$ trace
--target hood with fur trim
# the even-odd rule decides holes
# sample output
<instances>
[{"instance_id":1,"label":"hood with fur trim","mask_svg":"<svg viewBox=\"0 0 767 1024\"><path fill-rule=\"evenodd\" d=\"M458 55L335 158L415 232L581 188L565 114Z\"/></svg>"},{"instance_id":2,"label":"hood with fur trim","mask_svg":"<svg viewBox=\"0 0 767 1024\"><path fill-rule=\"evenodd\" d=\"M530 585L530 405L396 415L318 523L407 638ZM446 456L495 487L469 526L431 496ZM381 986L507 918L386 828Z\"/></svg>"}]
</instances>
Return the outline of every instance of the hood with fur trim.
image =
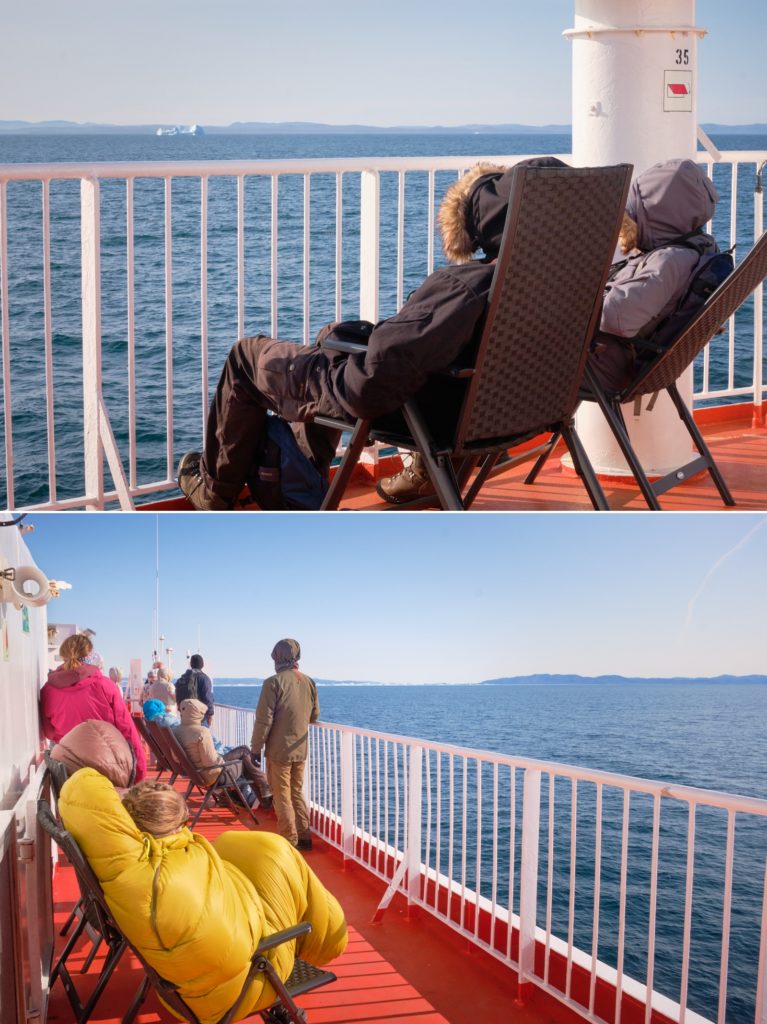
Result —
<instances>
[{"instance_id":1,"label":"hood with fur trim","mask_svg":"<svg viewBox=\"0 0 767 1024\"><path fill-rule=\"evenodd\" d=\"M713 184L700 167L690 159L674 159L654 165L640 174L631 185L625 211L637 223L638 235L637 245L640 250L646 251L702 228L711 218L719 195Z\"/></svg>"},{"instance_id":2,"label":"hood with fur trim","mask_svg":"<svg viewBox=\"0 0 767 1024\"><path fill-rule=\"evenodd\" d=\"M487 259L495 259L499 251L504 229L514 167L507 168L489 164L478 164L448 189L439 212L439 223L446 258L452 262L463 263L470 261L474 253L481 249ZM567 166L556 157L537 157L521 161L514 166L547 167Z\"/></svg>"}]
</instances>

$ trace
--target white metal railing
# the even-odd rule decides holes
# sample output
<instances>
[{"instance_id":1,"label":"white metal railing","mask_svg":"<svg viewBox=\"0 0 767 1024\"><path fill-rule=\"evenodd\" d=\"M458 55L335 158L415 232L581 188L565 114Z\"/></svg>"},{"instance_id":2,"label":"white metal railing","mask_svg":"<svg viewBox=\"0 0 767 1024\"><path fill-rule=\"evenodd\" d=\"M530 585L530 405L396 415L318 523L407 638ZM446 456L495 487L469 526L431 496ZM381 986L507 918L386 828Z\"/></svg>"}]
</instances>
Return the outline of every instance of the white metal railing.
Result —
<instances>
[{"instance_id":1,"label":"white metal railing","mask_svg":"<svg viewBox=\"0 0 767 1024\"><path fill-rule=\"evenodd\" d=\"M333 318L390 316L435 264L435 209L455 175L480 159L511 164L525 157L511 156L168 162L96 164L0 165L0 338L2 371L3 501L8 508L127 507L173 489L174 460L183 449L198 446L207 411L209 390L235 337L260 330L309 342L320 325ZM725 344L719 338L701 357L696 401L752 400L760 418L764 394L761 291L741 317L733 318ZM718 236L746 252L761 229L761 193L754 195L756 172L767 152L731 151L716 163L709 153L699 154L723 194L714 227Z\"/></svg>"},{"instance_id":2,"label":"white metal railing","mask_svg":"<svg viewBox=\"0 0 767 1024\"><path fill-rule=\"evenodd\" d=\"M520 984L540 987L592 1024L619 1019L625 998L640 1002L646 1024L662 1019L688 1024L767 1024L767 906L764 895L767 801L319 722L311 728L308 779L313 828L348 859L359 862L388 885L379 915L397 893L436 917L517 973ZM216 729L232 743L248 742L254 712L216 707Z\"/></svg>"}]
</instances>

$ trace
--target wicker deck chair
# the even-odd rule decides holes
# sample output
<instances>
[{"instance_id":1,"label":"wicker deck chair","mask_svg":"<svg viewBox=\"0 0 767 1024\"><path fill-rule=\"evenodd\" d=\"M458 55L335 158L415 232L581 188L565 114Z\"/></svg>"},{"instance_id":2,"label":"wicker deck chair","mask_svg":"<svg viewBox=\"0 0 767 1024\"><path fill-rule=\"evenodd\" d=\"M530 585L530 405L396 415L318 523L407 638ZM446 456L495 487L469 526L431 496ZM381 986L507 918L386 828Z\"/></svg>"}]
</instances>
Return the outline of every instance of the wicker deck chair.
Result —
<instances>
[{"instance_id":1,"label":"wicker deck chair","mask_svg":"<svg viewBox=\"0 0 767 1024\"><path fill-rule=\"evenodd\" d=\"M407 429L402 435L383 431L368 420L358 420L322 508L336 509L363 447L374 439L420 452L437 496L398 507L413 508L437 504L444 509L468 509L491 471L507 450L544 433L563 437L595 509L607 508L607 502L572 424L588 348L597 323L603 290L616 245L632 168L628 165L596 168L515 168L505 228L490 294L487 315L473 364L447 370L448 375L465 384L461 410L447 437L438 435L423 413L416 397L401 409ZM364 351L363 345L328 340L322 344L346 352ZM348 424L317 416L319 424L349 430ZM479 465L479 472L470 485L471 472Z\"/></svg>"},{"instance_id":2,"label":"wicker deck chair","mask_svg":"<svg viewBox=\"0 0 767 1024\"><path fill-rule=\"evenodd\" d=\"M659 496L698 473L708 471L725 505L733 506L735 502L690 412L678 391L676 381L719 330L767 276L767 232L765 232L742 261L709 298L681 334L659 355L643 363L634 380L621 391L611 392L603 389L587 365L584 380L594 396L588 399L599 404L635 479L650 509L660 510ZM693 460L652 482L648 478L632 446L621 406L663 390L667 391L698 452ZM525 481L532 484L545 459L542 455Z\"/></svg>"},{"instance_id":3,"label":"wicker deck chair","mask_svg":"<svg viewBox=\"0 0 767 1024\"><path fill-rule=\"evenodd\" d=\"M148 722L150 730L156 737L181 775L190 781L184 796L188 801L195 787L202 795L201 801L194 811L189 827L193 827L203 812L211 803L221 798L237 817L238 812L232 797L236 797L241 805L257 825L258 819L241 788L250 783L243 775L235 776L232 770L233 765L224 765L213 784L207 782L201 769L195 766L171 729L167 729L154 722ZM210 768L219 767L211 764Z\"/></svg>"}]
</instances>

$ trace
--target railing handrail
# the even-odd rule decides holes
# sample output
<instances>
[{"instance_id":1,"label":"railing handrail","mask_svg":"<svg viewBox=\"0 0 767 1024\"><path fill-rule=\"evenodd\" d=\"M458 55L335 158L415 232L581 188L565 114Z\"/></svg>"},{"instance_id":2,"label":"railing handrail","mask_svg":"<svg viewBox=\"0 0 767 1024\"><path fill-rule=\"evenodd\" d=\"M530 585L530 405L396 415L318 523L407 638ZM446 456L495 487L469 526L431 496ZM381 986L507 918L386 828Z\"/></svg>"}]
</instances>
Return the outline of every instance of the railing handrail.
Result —
<instances>
[{"instance_id":1,"label":"railing handrail","mask_svg":"<svg viewBox=\"0 0 767 1024\"><path fill-rule=\"evenodd\" d=\"M522 756L512 755L425 740L417 738L362 729L341 724L319 721L314 726L434 751L523 769L530 769L578 781L586 781L679 800L684 802L756 814L767 818L767 799L684 785L679 785L596 769L592 769L558 762L551 762Z\"/></svg>"},{"instance_id":2,"label":"railing handrail","mask_svg":"<svg viewBox=\"0 0 767 1024\"><path fill-rule=\"evenodd\" d=\"M90 178L107 179L178 177L197 177L321 173L376 171L420 171L441 170L450 171L470 166L478 162L506 162L509 166L526 158L525 155L492 155L394 157L366 157L287 159L212 160L202 161L135 161L101 162L82 164L57 163L53 164L0 164L0 181L25 180L57 180ZM554 154L565 161L569 154Z\"/></svg>"},{"instance_id":3,"label":"railing handrail","mask_svg":"<svg viewBox=\"0 0 767 1024\"><path fill-rule=\"evenodd\" d=\"M206 177L289 174L377 171L407 171L454 170L470 166L477 162L514 164L528 157L524 154L469 154L449 156L379 156L314 158L204 160L200 161L160 161L146 160L82 163L0 163L0 181L40 180L45 181L89 178L106 179L119 178ZM760 163L767 153L767 143L763 150L743 150L721 151L721 159L717 161L709 153L697 152L695 160L709 166L733 163ZM571 153L565 152L553 155L566 162L571 160Z\"/></svg>"}]
</instances>

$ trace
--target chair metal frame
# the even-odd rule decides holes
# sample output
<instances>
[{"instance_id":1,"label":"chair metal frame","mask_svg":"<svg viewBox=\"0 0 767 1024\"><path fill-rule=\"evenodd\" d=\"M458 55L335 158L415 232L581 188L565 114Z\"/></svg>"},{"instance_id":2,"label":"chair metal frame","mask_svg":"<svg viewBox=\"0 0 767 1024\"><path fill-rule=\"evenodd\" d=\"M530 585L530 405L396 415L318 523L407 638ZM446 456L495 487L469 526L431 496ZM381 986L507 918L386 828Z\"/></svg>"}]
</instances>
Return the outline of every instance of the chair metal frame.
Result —
<instances>
[{"instance_id":1,"label":"chair metal frame","mask_svg":"<svg viewBox=\"0 0 767 1024\"><path fill-rule=\"evenodd\" d=\"M708 299L687 326L662 352L642 363L634 380L621 391L610 391L602 387L590 367L586 366L584 381L592 394L584 400L595 401L602 411L635 480L649 508L654 511L661 510L658 497L696 474L708 472L726 506L734 506L735 502L712 454L679 391L676 382L684 371L767 276L767 231L757 241L746 256ZM697 451L693 459L656 480L650 481L632 445L622 406L666 390ZM525 480L532 484L546 460L544 453Z\"/></svg>"},{"instance_id":2,"label":"chair metal frame","mask_svg":"<svg viewBox=\"0 0 767 1024\"><path fill-rule=\"evenodd\" d=\"M158 781L164 771L168 771L170 775L170 784L173 784L177 776L172 765L168 760L163 750L150 730L148 726L148 720L141 716L134 716L133 720L139 734L144 741L155 756L157 775Z\"/></svg>"},{"instance_id":3,"label":"chair metal frame","mask_svg":"<svg viewBox=\"0 0 767 1024\"><path fill-rule=\"evenodd\" d=\"M48 984L51 989L57 978L61 979L77 1024L86 1024L128 946L127 942L105 901L99 882L75 840L56 820L47 801L39 800L37 807L37 817L41 826L65 854L75 872L81 894L79 904L82 909L77 923L52 969ZM96 985L90 995L83 1002L67 966L67 961L81 935L86 929L94 945L81 971L86 972L102 939L107 943L108 951Z\"/></svg>"},{"instance_id":4,"label":"chair metal frame","mask_svg":"<svg viewBox=\"0 0 767 1024\"><path fill-rule=\"evenodd\" d=\"M487 313L472 366L449 367L444 374L466 383L462 405L451 439L436 439L416 396L401 408L408 433L401 436L379 429L375 422L360 418L353 424L326 417L316 417L314 423L353 432L323 504L323 509L337 509L364 445L378 440L419 452L437 496L397 506L403 510L438 505L449 510L468 509L498 462L510 450L541 434L564 439L594 508L607 509L607 501L572 422L589 346L597 326L602 296L618 237L632 170L630 164L596 168L514 168L504 234L491 286ZM366 351L366 345L329 338L322 345L349 354ZM536 452L527 452L517 458L530 459Z\"/></svg>"}]
</instances>

